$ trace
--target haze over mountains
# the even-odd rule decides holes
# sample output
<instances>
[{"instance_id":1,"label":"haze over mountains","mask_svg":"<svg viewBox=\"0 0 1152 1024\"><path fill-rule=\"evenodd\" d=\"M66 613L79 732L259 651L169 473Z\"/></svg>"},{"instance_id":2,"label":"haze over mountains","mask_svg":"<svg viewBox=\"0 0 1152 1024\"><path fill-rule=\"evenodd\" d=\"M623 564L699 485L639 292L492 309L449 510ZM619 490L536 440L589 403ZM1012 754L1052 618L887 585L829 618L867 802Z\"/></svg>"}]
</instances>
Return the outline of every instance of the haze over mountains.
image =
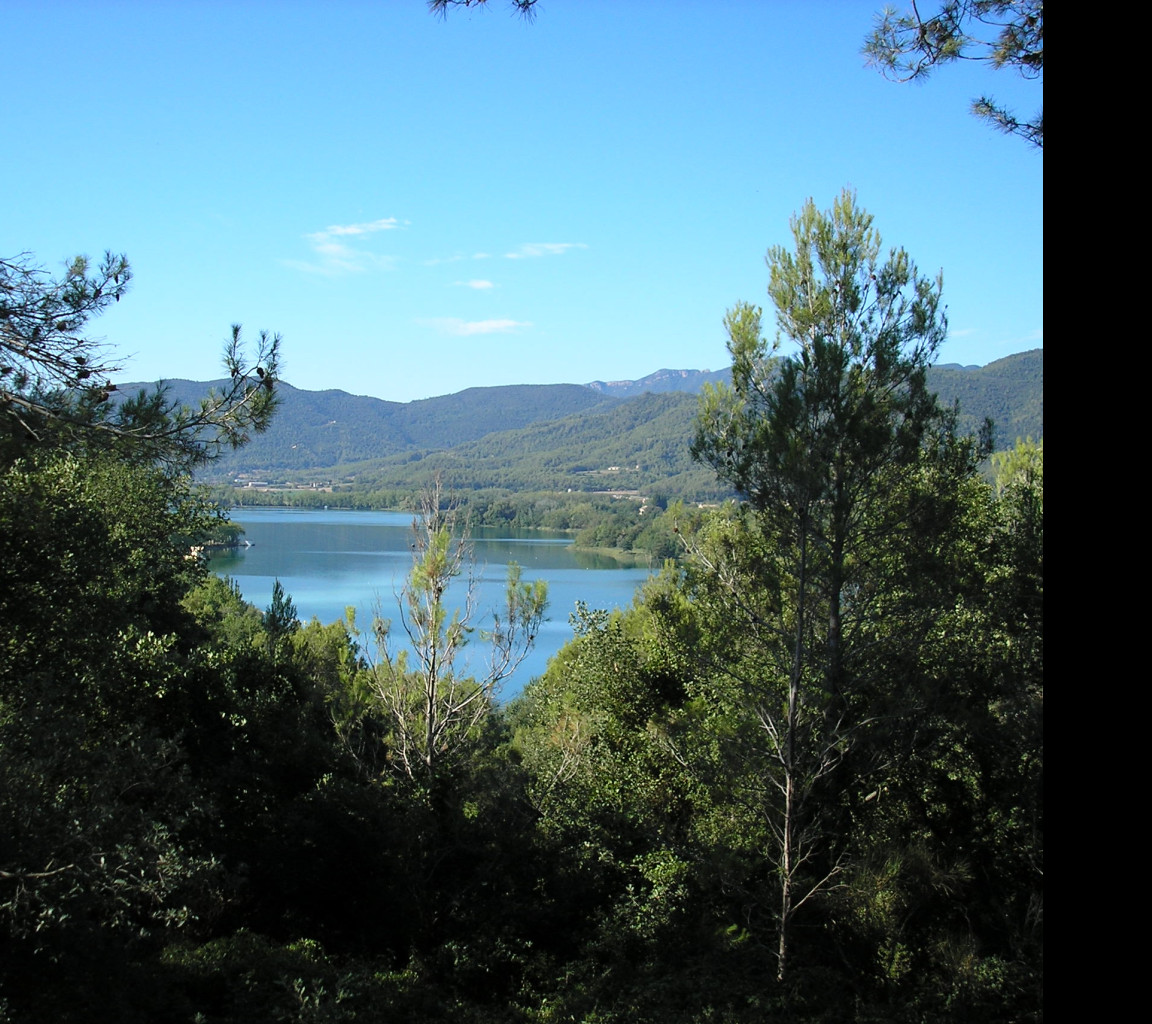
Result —
<instances>
[{"instance_id":1,"label":"haze over mountains","mask_svg":"<svg viewBox=\"0 0 1152 1024\"><path fill-rule=\"evenodd\" d=\"M459 393L401 404L335 390L312 392L282 382L279 386L283 401L270 429L239 451L227 453L204 474L205 480L267 480L305 482L338 478L376 486L405 486L416 476L439 471L450 486L549 489L660 488L687 496L716 489L713 473L692 463L687 450L702 385L729 379L729 371L661 370L636 381L595 381L588 384L518 385L467 389ZM1015 354L982 367L938 366L930 370L929 383L945 404L960 403L962 429L976 431L986 415L996 423L996 447L1009 447L1018 436L1043 436L1043 349ZM212 384L177 380L168 382L175 399L194 403ZM121 385L122 393L143 385Z\"/></svg>"}]
</instances>

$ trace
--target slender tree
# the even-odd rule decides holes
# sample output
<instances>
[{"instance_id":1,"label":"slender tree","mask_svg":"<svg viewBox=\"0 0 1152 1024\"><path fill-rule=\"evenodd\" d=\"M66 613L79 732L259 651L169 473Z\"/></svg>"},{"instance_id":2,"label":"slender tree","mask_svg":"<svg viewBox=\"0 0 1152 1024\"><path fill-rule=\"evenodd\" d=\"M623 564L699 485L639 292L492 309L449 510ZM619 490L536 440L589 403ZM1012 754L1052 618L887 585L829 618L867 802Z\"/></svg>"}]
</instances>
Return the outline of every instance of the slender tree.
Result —
<instances>
[{"instance_id":1,"label":"slender tree","mask_svg":"<svg viewBox=\"0 0 1152 1024\"><path fill-rule=\"evenodd\" d=\"M936 528L929 508L940 473L925 468L925 453L947 451L947 420L924 384L926 371L947 332L939 279L921 277L903 249L884 255L871 218L846 190L825 213L809 200L792 222L794 250L774 246L768 254L770 296L776 306L778 334L773 344L762 335L760 309L740 303L726 317L734 383L703 395L692 452L744 495L754 515L758 562L736 544L696 550L697 561L732 614L740 650L760 649L759 662L745 655L732 661L775 796L764 801L778 886L776 955L780 980L787 976L793 920L803 904L832 885L843 867L816 791L826 788L869 720L869 688L888 671L880 653L915 636L891 628L902 610L894 600L911 569L904 557L916 534ZM961 475L970 472L970 461L961 455L949 466ZM784 343L794 350L777 358Z\"/></svg>"},{"instance_id":2,"label":"slender tree","mask_svg":"<svg viewBox=\"0 0 1152 1024\"><path fill-rule=\"evenodd\" d=\"M537 634L548 602L545 582L521 583L519 566L509 565L505 608L493 614L491 629L481 631L490 646L488 664L478 675L459 671L458 659L475 631L477 578L467 533L458 529L455 506L443 510L439 484L423 495L420 515L413 520L414 565L397 599L401 628L408 647L396 647L391 621L377 617L373 630L381 657L372 674L372 689L391 724L392 764L407 778L430 786L440 770L464 754L490 710L499 684L524 660ZM449 602L449 586L459 577L465 577L461 602L453 609Z\"/></svg>"}]
</instances>

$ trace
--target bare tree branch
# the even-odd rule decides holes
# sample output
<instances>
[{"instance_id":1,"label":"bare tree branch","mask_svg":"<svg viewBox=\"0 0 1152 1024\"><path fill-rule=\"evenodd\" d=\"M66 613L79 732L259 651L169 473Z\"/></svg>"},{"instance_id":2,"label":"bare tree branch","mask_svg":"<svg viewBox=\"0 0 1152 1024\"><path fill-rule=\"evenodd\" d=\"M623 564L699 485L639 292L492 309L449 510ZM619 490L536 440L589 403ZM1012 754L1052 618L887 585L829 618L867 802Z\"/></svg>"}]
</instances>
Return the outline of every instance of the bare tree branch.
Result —
<instances>
[{"instance_id":1,"label":"bare tree branch","mask_svg":"<svg viewBox=\"0 0 1152 1024\"><path fill-rule=\"evenodd\" d=\"M877 15L876 26L862 48L868 65L878 68L885 77L900 82L927 78L937 66L960 60L982 62L997 70L1009 68L1027 80L1043 82L1044 36L1043 0L945 0L937 12L925 18L914 1L910 11L900 15L890 6ZM1006 134L1017 135L1038 148L1043 149L1043 109L1029 120L1018 118L987 96L973 100L972 112Z\"/></svg>"}]
</instances>

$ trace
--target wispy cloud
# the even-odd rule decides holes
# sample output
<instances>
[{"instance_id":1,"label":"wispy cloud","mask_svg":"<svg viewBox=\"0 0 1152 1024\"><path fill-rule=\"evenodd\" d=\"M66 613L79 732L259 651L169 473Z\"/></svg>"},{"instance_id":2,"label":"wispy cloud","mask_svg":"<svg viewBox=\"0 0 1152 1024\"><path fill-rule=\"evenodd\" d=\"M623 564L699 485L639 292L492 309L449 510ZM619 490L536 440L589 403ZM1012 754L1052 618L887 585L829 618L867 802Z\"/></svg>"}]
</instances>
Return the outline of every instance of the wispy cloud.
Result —
<instances>
[{"instance_id":1,"label":"wispy cloud","mask_svg":"<svg viewBox=\"0 0 1152 1024\"><path fill-rule=\"evenodd\" d=\"M394 257L376 254L363 247L350 244L346 239L354 239L384 231L394 230L404 227L408 222L391 217L368 222L342 225L331 225L320 231L309 233L304 236L317 258L313 261L285 260L286 265L308 272L335 276L346 273L359 273L371 269L391 269L395 262Z\"/></svg>"},{"instance_id":2,"label":"wispy cloud","mask_svg":"<svg viewBox=\"0 0 1152 1024\"><path fill-rule=\"evenodd\" d=\"M467 260L481 260L491 258L491 254L484 252L477 252L469 256L462 253L457 253L448 257L438 257L430 258L424 261L424 265L429 266L433 266Z\"/></svg>"},{"instance_id":3,"label":"wispy cloud","mask_svg":"<svg viewBox=\"0 0 1152 1024\"><path fill-rule=\"evenodd\" d=\"M392 217L364 223L345 225L333 225L320 232L308 237L342 236L372 234L379 231L396 229L402 226L397 218Z\"/></svg>"},{"instance_id":4,"label":"wispy cloud","mask_svg":"<svg viewBox=\"0 0 1152 1024\"><path fill-rule=\"evenodd\" d=\"M512 332L522 328L528 328L534 325L530 322L521 322L509 319L495 319L479 321L467 321L457 318L433 318L416 321L421 325L435 329L443 334L454 336L470 336Z\"/></svg>"},{"instance_id":5,"label":"wispy cloud","mask_svg":"<svg viewBox=\"0 0 1152 1024\"><path fill-rule=\"evenodd\" d=\"M476 290L487 290L496 287L492 281L483 279L474 279L466 281L458 281L453 284L465 287Z\"/></svg>"},{"instance_id":6,"label":"wispy cloud","mask_svg":"<svg viewBox=\"0 0 1152 1024\"><path fill-rule=\"evenodd\" d=\"M553 255L561 255L573 249L585 249L589 247L583 243L524 243L516 250L505 254L505 258L512 259L522 259Z\"/></svg>"}]
</instances>

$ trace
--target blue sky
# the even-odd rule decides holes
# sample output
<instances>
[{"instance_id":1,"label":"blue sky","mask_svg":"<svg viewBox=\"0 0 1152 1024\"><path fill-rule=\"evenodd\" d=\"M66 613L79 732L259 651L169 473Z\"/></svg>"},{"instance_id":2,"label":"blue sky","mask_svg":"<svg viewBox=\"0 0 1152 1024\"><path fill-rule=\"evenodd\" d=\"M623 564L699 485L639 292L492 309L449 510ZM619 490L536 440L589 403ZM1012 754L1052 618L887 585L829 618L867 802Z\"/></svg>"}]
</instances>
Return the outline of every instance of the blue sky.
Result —
<instances>
[{"instance_id":1,"label":"blue sky","mask_svg":"<svg viewBox=\"0 0 1152 1024\"><path fill-rule=\"evenodd\" d=\"M721 317L739 299L767 304L765 251L790 241L788 219L810 195L824 209L845 186L853 187L889 246L905 247L923 272L943 270L951 333L939 360L980 364L1043 344L1042 155L1022 142L995 133L968 114L969 100L986 91L1029 114L1042 104L1038 87L976 65L945 68L924 85L890 83L865 65L859 51L881 2L730 0L541 0L536 21L526 24L499 3L436 19L420 0L361 2L8 2L4 4L5 158L0 164L0 257L28 251L53 271L74 253L125 252L136 274L130 295L91 326L125 361L122 379L215 378L230 323L282 333L286 381L406 402L476 386L637 378L662 367L716 369L728 364Z\"/></svg>"}]
</instances>

